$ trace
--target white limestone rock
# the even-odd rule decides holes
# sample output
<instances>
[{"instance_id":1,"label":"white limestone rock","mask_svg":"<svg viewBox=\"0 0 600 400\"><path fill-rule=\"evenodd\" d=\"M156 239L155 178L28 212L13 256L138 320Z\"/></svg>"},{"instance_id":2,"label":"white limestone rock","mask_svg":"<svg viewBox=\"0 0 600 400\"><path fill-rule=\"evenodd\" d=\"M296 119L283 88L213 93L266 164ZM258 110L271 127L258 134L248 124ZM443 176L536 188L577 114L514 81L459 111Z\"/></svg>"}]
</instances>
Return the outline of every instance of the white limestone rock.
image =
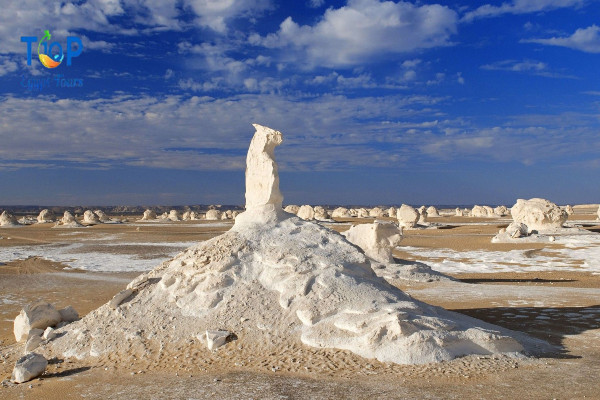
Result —
<instances>
[{"instance_id":1,"label":"white limestone rock","mask_svg":"<svg viewBox=\"0 0 600 400\"><path fill-rule=\"evenodd\" d=\"M496 216L501 216L499 217L505 216L508 214L508 210L506 206L502 205L493 209L493 211Z\"/></svg>"},{"instance_id":2,"label":"white limestone rock","mask_svg":"<svg viewBox=\"0 0 600 400\"><path fill-rule=\"evenodd\" d=\"M191 212L189 211L187 211L183 213L181 218L183 221L187 221L191 219Z\"/></svg>"},{"instance_id":3,"label":"white limestone rock","mask_svg":"<svg viewBox=\"0 0 600 400\"><path fill-rule=\"evenodd\" d=\"M493 217L495 216L494 209L492 207L488 206L483 206L486 212L488 217Z\"/></svg>"},{"instance_id":4,"label":"white limestone rock","mask_svg":"<svg viewBox=\"0 0 600 400\"><path fill-rule=\"evenodd\" d=\"M297 213L297 216L305 220L314 220L315 218L315 213L313 207L309 205L304 205L299 208L299 209Z\"/></svg>"},{"instance_id":5,"label":"white limestone rock","mask_svg":"<svg viewBox=\"0 0 600 400\"><path fill-rule=\"evenodd\" d=\"M98 218L99 221L104 223L109 222L110 222L110 219L106 213L105 213L101 210L95 210L94 212Z\"/></svg>"},{"instance_id":6,"label":"white limestone rock","mask_svg":"<svg viewBox=\"0 0 600 400\"><path fill-rule=\"evenodd\" d=\"M370 215L369 211L367 209L363 208L359 208L358 210L357 208L357 217L360 218L368 218Z\"/></svg>"},{"instance_id":7,"label":"white limestone rock","mask_svg":"<svg viewBox=\"0 0 600 400\"><path fill-rule=\"evenodd\" d=\"M400 227L405 228L415 228L419 220L420 216L419 212L409 205L403 204L397 211L397 215L396 216L398 220Z\"/></svg>"},{"instance_id":8,"label":"white limestone rock","mask_svg":"<svg viewBox=\"0 0 600 400\"><path fill-rule=\"evenodd\" d=\"M486 208L482 206L476 205L471 209L470 215L471 217L482 218L488 217L488 212Z\"/></svg>"},{"instance_id":9,"label":"white limestone rock","mask_svg":"<svg viewBox=\"0 0 600 400\"><path fill-rule=\"evenodd\" d=\"M512 222L506 229L505 231L508 236L513 239L523 237L528 235L529 231L528 227L525 224L517 222Z\"/></svg>"},{"instance_id":10,"label":"white limestone rock","mask_svg":"<svg viewBox=\"0 0 600 400\"><path fill-rule=\"evenodd\" d=\"M78 227L82 227L82 226L69 211L65 211L63 216L59 222L59 225L63 227L74 227L72 228Z\"/></svg>"},{"instance_id":11,"label":"white limestone rock","mask_svg":"<svg viewBox=\"0 0 600 400\"><path fill-rule=\"evenodd\" d=\"M427 217L440 217L439 213L436 207L434 206L430 206L426 209Z\"/></svg>"},{"instance_id":12,"label":"white limestone rock","mask_svg":"<svg viewBox=\"0 0 600 400\"><path fill-rule=\"evenodd\" d=\"M464 214L463 210L457 207L455 210L455 216L460 216L460 217L464 216Z\"/></svg>"},{"instance_id":13,"label":"white limestone rock","mask_svg":"<svg viewBox=\"0 0 600 400\"><path fill-rule=\"evenodd\" d=\"M134 290L130 288L128 288L123 290L118 293L109 301L108 305L111 309L115 310L121 303L131 296L134 292Z\"/></svg>"},{"instance_id":14,"label":"white limestone rock","mask_svg":"<svg viewBox=\"0 0 600 400\"><path fill-rule=\"evenodd\" d=\"M146 209L143 214L142 218L140 219L145 220L153 220L157 219L157 217L156 212L150 209Z\"/></svg>"},{"instance_id":15,"label":"white limestone rock","mask_svg":"<svg viewBox=\"0 0 600 400\"><path fill-rule=\"evenodd\" d=\"M57 334L54 328L50 327L47 327L44 331L42 335L42 338L48 341L52 340L53 339L57 336Z\"/></svg>"},{"instance_id":16,"label":"white limestone rock","mask_svg":"<svg viewBox=\"0 0 600 400\"><path fill-rule=\"evenodd\" d=\"M284 210L285 211L292 214L297 214L299 210L300 207L297 205L289 205L285 207Z\"/></svg>"},{"instance_id":17,"label":"white limestone rock","mask_svg":"<svg viewBox=\"0 0 600 400\"><path fill-rule=\"evenodd\" d=\"M206 220L221 220L221 213L219 210L213 209L207 211L205 217Z\"/></svg>"},{"instance_id":18,"label":"white limestone rock","mask_svg":"<svg viewBox=\"0 0 600 400\"><path fill-rule=\"evenodd\" d=\"M26 354L31 352L37 348L44 342L44 338L42 336L44 331L40 331L42 332L42 334L37 335L39 334L32 335L30 330L30 333L25 346L24 353Z\"/></svg>"},{"instance_id":19,"label":"white limestone rock","mask_svg":"<svg viewBox=\"0 0 600 400\"><path fill-rule=\"evenodd\" d=\"M229 331L223 330L206 330L206 340L208 349L212 351L226 344L227 340L231 334Z\"/></svg>"},{"instance_id":20,"label":"white limestone rock","mask_svg":"<svg viewBox=\"0 0 600 400\"><path fill-rule=\"evenodd\" d=\"M14 333L16 341L19 342L27 340L30 330L35 329L45 329L50 326L53 326L61 322L61 316L54 306L43 301L32 303L24 307L14 321Z\"/></svg>"},{"instance_id":21,"label":"white limestone rock","mask_svg":"<svg viewBox=\"0 0 600 400\"><path fill-rule=\"evenodd\" d=\"M572 206L570 205L566 205L564 208L564 210L569 216L574 214L574 210Z\"/></svg>"},{"instance_id":22,"label":"white limestone rock","mask_svg":"<svg viewBox=\"0 0 600 400\"><path fill-rule=\"evenodd\" d=\"M46 209L43 209L39 214L37 218L37 222L40 223L49 223L54 222L54 218L55 218L53 214L50 210Z\"/></svg>"},{"instance_id":23,"label":"white limestone rock","mask_svg":"<svg viewBox=\"0 0 600 400\"><path fill-rule=\"evenodd\" d=\"M339 207L335 209L334 209L331 216L333 218L351 218L351 215L348 209L344 207Z\"/></svg>"},{"instance_id":24,"label":"white limestone rock","mask_svg":"<svg viewBox=\"0 0 600 400\"><path fill-rule=\"evenodd\" d=\"M528 234L535 230L539 232L550 231L562 228L568 217L567 213L555 204L547 200L539 198L534 198L529 200L518 199L515 205L511 208L511 213L514 221L525 224L528 228Z\"/></svg>"},{"instance_id":25,"label":"white limestone rock","mask_svg":"<svg viewBox=\"0 0 600 400\"><path fill-rule=\"evenodd\" d=\"M394 248L399 245L402 239L402 229L393 223L386 222L386 223L376 221L372 224L362 224L353 226L343 234L350 242L360 247L365 253L369 257L381 263L390 263L394 262L392 253Z\"/></svg>"},{"instance_id":26,"label":"white limestone rock","mask_svg":"<svg viewBox=\"0 0 600 400\"><path fill-rule=\"evenodd\" d=\"M221 215L221 220L228 220L229 218L226 212L223 212Z\"/></svg>"},{"instance_id":27,"label":"white limestone rock","mask_svg":"<svg viewBox=\"0 0 600 400\"><path fill-rule=\"evenodd\" d=\"M600 205L597 212L597 219L600 220Z\"/></svg>"},{"instance_id":28,"label":"white limestone rock","mask_svg":"<svg viewBox=\"0 0 600 400\"><path fill-rule=\"evenodd\" d=\"M199 214L197 212L193 211L191 211L189 215L190 220L197 220L201 219Z\"/></svg>"},{"instance_id":29,"label":"white limestone rock","mask_svg":"<svg viewBox=\"0 0 600 400\"><path fill-rule=\"evenodd\" d=\"M321 220L321 221L325 220L329 220L329 214L324 207L320 206L315 206L313 210L314 210L314 218L317 220Z\"/></svg>"},{"instance_id":30,"label":"white limestone rock","mask_svg":"<svg viewBox=\"0 0 600 400\"><path fill-rule=\"evenodd\" d=\"M173 209L174 210L170 210L168 217L169 220L176 222L181 221L181 217L179 212L178 211Z\"/></svg>"},{"instance_id":31,"label":"white limestone rock","mask_svg":"<svg viewBox=\"0 0 600 400\"><path fill-rule=\"evenodd\" d=\"M0 226L4 227L9 226L18 226L19 224L16 218L16 217L9 213L5 210L0 215Z\"/></svg>"},{"instance_id":32,"label":"white limestone rock","mask_svg":"<svg viewBox=\"0 0 600 400\"><path fill-rule=\"evenodd\" d=\"M370 217L379 218L384 217L384 211L379 207L375 207L369 210L369 215Z\"/></svg>"},{"instance_id":33,"label":"white limestone rock","mask_svg":"<svg viewBox=\"0 0 600 400\"><path fill-rule=\"evenodd\" d=\"M418 213L420 214L419 217L418 224L421 225L428 225L428 219L427 221L428 215L428 214L426 210L424 209Z\"/></svg>"},{"instance_id":34,"label":"white limestone rock","mask_svg":"<svg viewBox=\"0 0 600 400\"><path fill-rule=\"evenodd\" d=\"M395 207L390 207L387 211L387 216L391 218L396 218L397 210Z\"/></svg>"},{"instance_id":35,"label":"white limestone rock","mask_svg":"<svg viewBox=\"0 0 600 400\"><path fill-rule=\"evenodd\" d=\"M96 224L100 222L98 217L95 213L90 210L86 210L84 213L83 218L83 222L87 224Z\"/></svg>"},{"instance_id":36,"label":"white limestone rock","mask_svg":"<svg viewBox=\"0 0 600 400\"><path fill-rule=\"evenodd\" d=\"M43 374L47 366L48 362L42 355L35 353L30 353L18 359L12 373L11 380L15 383L23 383L31 380Z\"/></svg>"}]
</instances>

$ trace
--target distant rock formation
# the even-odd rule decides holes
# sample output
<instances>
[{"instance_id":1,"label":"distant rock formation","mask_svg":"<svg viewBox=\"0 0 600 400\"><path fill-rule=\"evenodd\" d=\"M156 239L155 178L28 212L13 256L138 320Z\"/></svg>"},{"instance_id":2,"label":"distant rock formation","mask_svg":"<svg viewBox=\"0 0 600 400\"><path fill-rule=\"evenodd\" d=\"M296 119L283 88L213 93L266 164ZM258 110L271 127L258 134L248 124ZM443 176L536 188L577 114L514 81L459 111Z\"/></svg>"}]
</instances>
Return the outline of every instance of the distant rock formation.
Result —
<instances>
[{"instance_id":1,"label":"distant rock formation","mask_svg":"<svg viewBox=\"0 0 600 400\"><path fill-rule=\"evenodd\" d=\"M381 263L393 263L394 261L392 253L394 248L399 245L402 239L402 229L392 223L376 222L372 224L361 224L352 226L349 230L342 234L352 243L360 247L365 253L369 257Z\"/></svg>"},{"instance_id":2,"label":"distant rock formation","mask_svg":"<svg viewBox=\"0 0 600 400\"><path fill-rule=\"evenodd\" d=\"M511 213L514 221L525 224L528 228L530 234L533 230L544 231L562 228L568 217L567 213L554 203L545 199L537 198L533 198L529 200L518 199L516 203L511 209Z\"/></svg>"},{"instance_id":3,"label":"distant rock formation","mask_svg":"<svg viewBox=\"0 0 600 400\"><path fill-rule=\"evenodd\" d=\"M47 209L43 209L39 214L37 218L37 222L40 223L49 223L54 222L55 217L51 211Z\"/></svg>"},{"instance_id":4,"label":"distant rock formation","mask_svg":"<svg viewBox=\"0 0 600 400\"><path fill-rule=\"evenodd\" d=\"M8 213L5 209L0 216L0 226L6 227L7 226L18 226L19 224L15 216L9 213Z\"/></svg>"},{"instance_id":5,"label":"distant rock formation","mask_svg":"<svg viewBox=\"0 0 600 400\"><path fill-rule=\"evenodd\" d=\"M96 224L100 222L98 217L95 213L90 210L86 210L84 213L83 220L84 223L91 224Z\"/></svg>"},{"instance_id":6,"label":"distant rock formation","mask_svg":"<svg viewBox=\"0 0 600 400\"><path fill-rule=\"evenodd\" d=\"M419 220L420 216L419 212L409 205L403 204L397 211L397 217L400 227L405 228L415 228Z\"/></svg>"}]
</instances>

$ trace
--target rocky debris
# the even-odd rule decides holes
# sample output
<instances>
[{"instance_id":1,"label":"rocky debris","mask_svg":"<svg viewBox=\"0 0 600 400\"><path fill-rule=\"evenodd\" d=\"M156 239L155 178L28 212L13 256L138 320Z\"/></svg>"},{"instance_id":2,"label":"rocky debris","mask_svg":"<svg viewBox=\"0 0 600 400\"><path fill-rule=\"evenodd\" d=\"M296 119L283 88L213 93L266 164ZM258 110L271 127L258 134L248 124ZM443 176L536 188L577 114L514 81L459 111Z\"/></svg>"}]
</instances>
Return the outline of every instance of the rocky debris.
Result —
<instances>
[{"instance_id":1,"label":"rocky debris","mask_svg":"<svg viewBox=\"0 0 600 400\"><path fill-rule=\"evenodd\" d=\"M79 319L79 315L77 311L71 306L67 306L67 307L58 310L59 313L61 318L61 321L68 322L68 323L73 322Z\"/></svg>"},{"instance_id":2,"label":"rocky debris","mask_svg":"<svg viewBox=\"0 0 600 400\"><path fill-rule=\"evenodd\" d=\"M555 204L547 200L539 198L535 198L528 200L518 199L516 203L511 210L513 221L525 224L528 228L529 233L535 230L539 232L558 229L562 228L568 217L567 213Z\"/></svg>"},{"instance_id":3,"label":"rocky debris","mask_svg":"<svg viewBox=\"0 0 600 400\"><path fill-rule=\"evenodd\" d=\"M314 220L315 218L315 213L313 207L309 205L304 205L299 208L297 215L298 217L303 219L304 220Z\"/></svg>"},{"instance_id":4,"label":"rocky debris","mask_svg":"<svg viewBox=\"0 0 600 400\"><path fill-rule=\"evenodd\" d=\"M332 218L351 218L351 215L348 209L344 207L339 207L335 209L334 209L331 215Z\"/></svg>"},{"instance_id":5,"label":"rocky debris","mask_svg":"<svg viewBox=\"0 0 600 400\"><path fill-rule=\"evenodd\" d=\"M9 213L5 210L0 215L0 226L4 227L9 226L18 226L19 224L16 218L16 217Z\"/></svg>"},{"instance_id":6,"label":"rocky debris","mask_svg":"<svg viewBox=\"0 0 600 400\"><path fill-rule=\"evenodd\" d=\"M481 218L485 218L489 216L488 214L488 210L483 206L475 205L472 209L470 213L471 218L472 217Z\"/></svg>"},{"instance_id":7,"label":"rocky debris","mask_svg":"<svg viewBox=\"0 0 600 400\"><path fill-rule=\"evenodd\" d=\"M123 290L118 293L109 301L108 305L111 309L115 310L124 301L131 296L134 292L132 289L128 288L128 289Z\"/></svg>"},{"instance_id":8,"label":"rocky debris","mask_svg":"<svg viewBox=\"0 0 600 400\"><path fill-rule=\"evenodd\" d=\"M55 217L51 211L47 209L43 209L39 214L37 217L37 222L40 223L49 223L54 222Z\"/></svg>"},{"instance_id":9,"label":"rocky debris","mask_svg":"<svg viewBox=\"0 0 600 400\"><path fill-rule=\"evenodd\" d=\"M285 211L292 214L297 214L300 208L298 205L289 205L285 207L284 210Z\"/></svg>"},{"instance_id":10,"label":"rocky debris","mask_svg":"<svg viewBox=\"0 0 600 400\"><path fill-rule=\"evenodd\" d=\"M221 220L221 213L219 210L213 209L212 210L208 210L205 215L205 219L208 220Z\"/></svg>"},{"instance_id":11,"label":"rocky debris","mask_svg":"<svg viewBox=\"0 0 600 400\"><path fill-rule=\"evenodd\" d=\"M31 380L43 374L47 366L48 362L42 355L35 353L30 353L18 359L12 373L11 380L15 383L23 383Z\"/></svg>"},{"instance_id":12,"label":"rocky debris","mask_svg":"<svg viewBox=\"0 0 600 400\"><path fill-rule=\"evenodd\" d=\"M143 216L141 219L144 220L153 220L157 218L156 212L152 210L148 209L144 211Z\"/></svg>"},{"instance_id":13,"label":"rocky debris","mask_svg":"<svg viewBox=\"0 0 600 400\"><path fill-rule=\"evenodd\" d=\"M396 216L398 220L400 227L405 228L415 228L419 220L420 216L419 212L409 205L403 204L397 211L397 215Z\"/></svg>"},{"instance_id":14,"label":"rocky debris","mask_svg":"<svg viewBox=\"0 0 600 400\"><path fill-rule=\"evenodd\" d=\"M231 335L230 331L222 330L206 330L206 340L208 349L212 351L226 344L228 339Z\"/></svg>"},{"instance_id":15,"label":"rocky debris","mask_svg":"<svg viewBox=\"0 0 600 400\"><path fill-rule=\"evenodd\" d=\"M41 329L43 334L43 330L50 326L53 326L61 322L61 316L54 306L46 302L41 301L41 302L32 303L24 307L14 321L14 333L16 341L20 342L27 339L30 331L33 329Z\"/></svg>"},{"instance_id":16,"label":"rocky debris","mask_svg":"<svg viewBox=\"0 0 600 400\"><path fill-rule=\"evenodd\" d=\"M86 210L84 213L83 218L83 222L87 224L96 224L100 222L98 217L95 213L90 210Z\"/></svg>"},{"instance_id":17,"label":"rocky debris","mask_svg":"<svg viewBox=\"0 0 600 400\"><path fill-rule=\"evenodd\" d=\"M98 218L99 221L103 223L110 222L110 219L106 213L103 212L105 211L99 210L95 210L94 212Z\"/></svg>"},{"instance_id":18,"label":"rocky debris","mask_svg":"<svg viewBox=\"0 0 600 400\"><path fill-rule=\"evenodd\" d=\"M430 206L426 209L427 217L440 217L439 213L436 207L434 206Z\"/></svg>"},{"instance_id":19,"label":"rocky debris","mask_svg":"<svg viewBox=\"0 0 600 400\"><path fill-rule=\"evenodd\" d=\"M178 211L173 209L174 210L170 210L170 211L167 218L172 221L175 222L181 221L181 217Z\"/></svg>"},{"instance_id":20,"label":"rocky debris","mask_svg":"<svg viewBox=\"0 0 600 400\"><path fill-rule=\"evenodd\" d=\"M376 222L372 224L362 224L353 226L343 234L350 242L360 247L365 253L369 257L381 263L389 263L394 262L392 253L394 248L399 245L402 239L402 229L393 223Z\"/></svg>"}]
</instances>

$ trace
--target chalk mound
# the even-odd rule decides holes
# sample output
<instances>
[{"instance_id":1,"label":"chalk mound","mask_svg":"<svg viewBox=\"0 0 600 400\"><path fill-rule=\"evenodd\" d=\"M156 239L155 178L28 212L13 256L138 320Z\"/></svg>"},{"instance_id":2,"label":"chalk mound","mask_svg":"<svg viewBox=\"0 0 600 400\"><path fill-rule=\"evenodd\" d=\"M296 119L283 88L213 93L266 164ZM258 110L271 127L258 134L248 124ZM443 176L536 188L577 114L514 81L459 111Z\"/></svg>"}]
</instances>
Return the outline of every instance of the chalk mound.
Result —
<instances>
[{"instance_id":1,"label":"chalk mound","mask_svg":"<svg viewBox=\"0 0 600 400\"><path fill-rule=\"evenodd\" d=\"M94 213L98 218L98 219L100 222L105 223L110 222L110 219L108 215L101 210L95 210Z\"/></svg>"},{"instance_id":2,"label":"chalk mound","mask_svg":"<svg viewBox=\"0 0 600 400\"><path fill-rule=\"evenodd\" d=\"M235 338L240 352L252 347L258 352L276 350L274 346L300 342L305 346L348 350L362 357L403 364L442 361L469 354L513 353L545 343L484 322L417 301L377 276L364 252L334 231L284 212L273 150L281 141L281 133L255 124L256 131L248 152L246 176L246 211L238 216L232 229L224 234L196 245L133 281L111 301L80 320L62 328L56 338L45 347L46 352L65 356L86 357L119 354L160 359L164 347L189 345L200 337L211 349L218 344L226 345L227 338Z\"/></svg>"},{"instance_id":3,"label":"chalk mound","mask_svg":"<svg viewBox=\"0 0 600 400\"><path fill-rule=\"evenodd\" d=\"M339 207L335 209L334 209L331 215L332 218L351 218L351 215L348 209L344 207Z\"/></svg>"},{"instance_id":4,"label":"chalk mound","mask_svg":"<svg viewBox=\"0 0 600 400\"><path fill-rule=\"evenodd\" d=\"M79 223L76 219L69 211L65 211L63 216L57 223L54 227L75 228L80 227L84 226L83 225Z\"/></svg>"},{"instance_id":5,"label":"chalk mound","mask_svg":"<svg viewBox=\"0 0 600 400\"><path fill-rule=\"evenodd\" d=\"M488 210L483 206L475 205L472 209L470 215L471 217L482 218L488 217Z\"/></svg>"},{"instance_id":6,"label":"chalk mound","mask_svg":"<svg viewBox=\"0 0 600 400\"><path fill-rule=\"evenodd\" d=\"M420 213L411 206L404 204L403 203L397 211L397 215L396 216L398 220L399 225L404 228L415 228L420 218Z\"/></svg>"},{"instance_id":7,"label":"chalk mound","mask_svg":"<svg viewBox=\"0 0 600 400\"><path fill-rule=\"evenodd\" d=\"M157 216L155 211L148 209L146 210L145 210L141 219L142 220L153 220L157 219Z\"/></svg>"},{"instance_id":8,"label":"chalk mound","mask_svg":"<svg viewBox=\"0 0 600 400\"><path fill-rule=\"evenodd\" d=\"M206 212L205 217L206 220L221 220L221 213L220 211L215 209L211 209Z\"/></svg>"},{"instance_id":9,"label":"chalk mound","mask_svg":"<svg viewBox=\"0 0 600 400\"><path fill-rule=\"evenodd\" d=\"M86 210L84 213L83 218L83 222L87 224L96 224L100 222L100 221L97 214L90 210Z\"/></svg>"},{"instance_id":10,"label":"chalk mound","mask_svg":"<svg viewBox=\"0 0 600 400\"><path fill-rule=\"evenodd\" d=\"M11 226L18 226L19 224L15 216L9 213L5 210L0 215L0 226L4 227Z\"/></svg>"},{"instance_id":11,"label":"chalk mound","mask_svg":"<svg viewBox=\"0 0 600 400\"><path fill-rule=\"evenodd\" d=\"M534 198L529 200L518 199L516 203L511 209L511 214L515 222L522 223L527 226L530 234L534 229L539 232L550 231L562 228L568 217L568 213L555 204L547 200L539 198Z\"/></svg>"},{"instance_id":12,"label":"chalk mound","mask_svg":"<svg viewBox=\"0 0 600 400\"><path fill-rule=\"evenodd\" d=\"M37 218L37 223L49 223L53 222L55 217L51 211L47 209L43 209L39 214Z\"/></svg>"}]
</instances>

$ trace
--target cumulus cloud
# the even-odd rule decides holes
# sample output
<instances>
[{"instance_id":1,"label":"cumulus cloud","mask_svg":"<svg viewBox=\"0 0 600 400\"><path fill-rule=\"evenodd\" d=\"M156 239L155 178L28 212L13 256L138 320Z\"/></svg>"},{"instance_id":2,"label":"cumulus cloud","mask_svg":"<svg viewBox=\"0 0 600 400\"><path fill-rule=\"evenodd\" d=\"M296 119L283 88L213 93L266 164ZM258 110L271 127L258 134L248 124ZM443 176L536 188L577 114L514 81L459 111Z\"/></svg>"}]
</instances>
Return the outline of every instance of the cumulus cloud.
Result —
<instances>
[{"instance_id":1,"label":"cumulus cloud","mask_svg":"<svg viewBox=\"0 0 600 400\"><path fill-rule=\"evenodd\" d=\"M186 0L187 5L194 11L197 16L197 23L202 26L210 28L215 31L223 33L227 31L227 20L243 16L249 17L261 12L271 7L271 0L229 0L225 1L221 0Z\"/></svg>"},{"instance_id":2,"label":"cumulus cloud","mask_svg":"<svg viewBox=\"0 0 600 400\"><path fill-rule=\"evenodd\" d=\"M579 7L584 5L587 0L513 0L513 1L503 3L499 6L487 4L480 6L474 10L466 13L462 19L465 21L472 21L476 19L495 17L505 14L523 14L537 12L549 11L561 8Z\"/></svg>"},{"instance_id":3,"label":"cumulus cloud","mask_svg":"<svg viewBox=\"0 0 600 400\"><path fill-rule=\"evenodd\" d=\"M555 37L544 39L535 39L523 40L523 42L536 43L547 45L558 46L565 47L589 53L600 53L600 27L593 25L589 27L577 29L572 35L564 37Z\"/></svg>"},{"instance_id":4,"label":"cumulus cloud","mask_svg":"<svg viewBox=\"0 0 600 400\"><path fill-rule=\"evenodd\" d=\"M290 16L282 22L278 31L265 37L254 35L249 38L251 43L282 50L283 56L310 67L318 66L333 67L348 67L367 64L396 54L409 53L422 49L449 45L450 36L457 31L457 14L447 7L435 4L418 6L411 3L373 0L350 0L346 6L336 9L330 7L315 25L299 25Z\"/></svg>"},{"instance_id":5,"label":"cumulus cloud","mask_svg":"<svg viewBox=\"0 0 600 400\"><path fill-rule=\"evenodd\" d=\"M575 76L560 73L551 70L548 64L540 61L530 60L516 61L518 60L505 60L483 65L479 68L486 70L506 71L531 74L534 75L551 78L563 78L576 79Z\"/></svg>"}]
</instances>

